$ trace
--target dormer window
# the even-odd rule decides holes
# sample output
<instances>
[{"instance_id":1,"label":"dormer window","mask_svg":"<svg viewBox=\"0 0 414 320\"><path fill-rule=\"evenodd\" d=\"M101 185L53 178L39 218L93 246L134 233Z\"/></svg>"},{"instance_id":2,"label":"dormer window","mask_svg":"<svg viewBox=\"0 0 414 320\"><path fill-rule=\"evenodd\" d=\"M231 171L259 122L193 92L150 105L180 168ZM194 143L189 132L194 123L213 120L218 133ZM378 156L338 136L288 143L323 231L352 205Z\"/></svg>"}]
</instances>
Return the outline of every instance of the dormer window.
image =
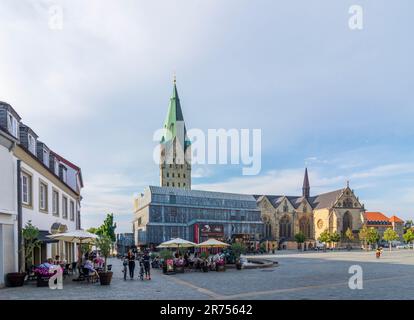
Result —
<instances>
[{"instance_id":1,"label":"dormer window","mask_svg":"<svg viewBox=\"0 0 414 320\"><path fill-rule=\"evenodd\" d=\"M59 175L59 162L55 157L54 162L54 172L58 177Z\"/></svg>"},{"instance_id":2,"label":"dormer window","mask_svg":"<svg viewBox=\"0 0 414 320\"><path fill-rule=\"evenodd\" d=\"M28 134L28 147L29 151L33 153L34 154L36 154L36 141L34 137L30 134Z\"/></svg>"},{"instance_id":3,"label":"dormer window","mask_svg":"<svg viewBox=\"0 0 414 320\"><path fill-rule=\"evenodd\" d=\"M49 154L47 150L45 149L43 149L43 163L47 166L48 166L48 162Z\"/></svg>"},{"instance_id":4,"label":"dormer window","mask_svg":"<svg viewBox=\"0 0 414 320\"><path fill-rule=\"evenodd\" d=\"M13 136L17 138L18 136L18 123L17 119L15 119L11 113L8 113L7 118L7 125L9 133L13 135Z\"/></svg>"}]
</instances>

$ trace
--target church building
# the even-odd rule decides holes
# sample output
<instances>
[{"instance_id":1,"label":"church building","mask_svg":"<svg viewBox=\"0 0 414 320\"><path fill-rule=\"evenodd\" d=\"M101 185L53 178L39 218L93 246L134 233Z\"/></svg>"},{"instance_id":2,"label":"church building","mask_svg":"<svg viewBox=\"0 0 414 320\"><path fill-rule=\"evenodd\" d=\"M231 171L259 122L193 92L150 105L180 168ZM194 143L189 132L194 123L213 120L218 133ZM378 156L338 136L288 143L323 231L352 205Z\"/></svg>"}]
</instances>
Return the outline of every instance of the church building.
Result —
<instances>
[{"instance_id":1,"label":"church building","mask_svg":"<svg viewBox=\"0 0 414 320\"><path fill-rule=\"evenodd\" d=\"M362 226L365 209L363 205L348 184L345 188L314 196L310 196L310 183L307 169L306 169L301 196L269 195L257 195L255 196L262 213L262 219L265 225L265 239L272 241L280 248L285 248L290 249L297 248L297 244L295 240L295 235L302 232L305 236L306 242L314 244L322 232L326 230L339 233L344 241L345 239L345 233L348 228L352 230L356 238L359 230Z\"/></svg>"}]
</instances>

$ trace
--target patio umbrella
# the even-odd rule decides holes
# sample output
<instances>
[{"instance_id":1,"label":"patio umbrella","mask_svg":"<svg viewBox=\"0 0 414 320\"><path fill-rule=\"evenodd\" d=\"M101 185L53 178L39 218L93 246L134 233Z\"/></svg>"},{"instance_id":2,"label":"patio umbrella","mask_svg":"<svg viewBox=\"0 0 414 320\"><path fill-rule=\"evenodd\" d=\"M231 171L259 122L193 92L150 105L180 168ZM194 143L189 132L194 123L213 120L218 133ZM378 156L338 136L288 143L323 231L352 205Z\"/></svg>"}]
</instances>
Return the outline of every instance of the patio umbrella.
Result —
<instances>
[{"instance_id":1,"label":"patio umbrella","mask_svg":"<svg viewBox=\"0 0 414 320\"><path fill-rule=\"evenodd\" d=\"M74 243L93 243L98 237L97 235L81 230L70 231L72 232L61 233L47 236L49 237L49 238L57 240L61 240Z\"/></svg>"},{"instance_id":2,"label":"patio umbrella","mask_svg":"<svg viewBox=\"0 0 414 320\"><path fill-rule=\"evenodd\" d=\"M219 241L215 239L210 239L197 245L197 247L212 248L220 248L229 247L230 245L226 243Z\"/></svg>"},{"instance_id":3,"label":"patio umbrella","mask_svg":"<svg viewBox=\"0 0 414 320\"><path fill-rule=\"evenodd\" d=\"M93 243L98 237L97 235L87 232L83 230L77 230L69 232L56 234L48 236L48 237L52 239L65 241L68 242L77 243L79 244L78 249L78 262L80 266L81 260L81 256L80 252L82 243Z\"/></svg>"},{"instance_id":4,"label":"patio umbrella","mask_svg":"<svg viewBox=\"0 0 414 320\"><path fill-rule=\"evenodd\" d=\"M198 246L194 243L180 238L176 238L160 244L157 248L188 248Z\"/></svg>"}]
</instances>

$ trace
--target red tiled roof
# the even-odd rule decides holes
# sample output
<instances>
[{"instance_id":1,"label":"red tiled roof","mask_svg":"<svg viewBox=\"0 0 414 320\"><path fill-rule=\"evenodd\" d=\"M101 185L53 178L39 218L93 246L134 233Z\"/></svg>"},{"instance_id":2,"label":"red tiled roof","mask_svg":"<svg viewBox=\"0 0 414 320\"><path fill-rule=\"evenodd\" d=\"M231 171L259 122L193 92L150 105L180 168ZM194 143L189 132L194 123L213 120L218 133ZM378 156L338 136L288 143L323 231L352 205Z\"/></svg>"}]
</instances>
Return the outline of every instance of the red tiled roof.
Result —
<instances>
[{"instance_id":1,"label":"red tiled roof","mask_svg":"<svg viewBox=\"0 0 414 320\"><path fill-rule=\"evenodd\" d=\"M392 216L389 220L390 222L399 223L403 223L404 221L399 218L398 217L394 215L395 216Z\"/></svg>"},{"instance_id":2,"label":"red tiled roof","mask_svg":"<svg viewBox=\"0 0 414 320\"><path fill-rule=\"evenodd\" d=\"M371 221L384 221L389 222L390 219L383 214L384 213L378 212L365 212L365 214L364 215L366 220Z\"/></svg>"}]
</instances>

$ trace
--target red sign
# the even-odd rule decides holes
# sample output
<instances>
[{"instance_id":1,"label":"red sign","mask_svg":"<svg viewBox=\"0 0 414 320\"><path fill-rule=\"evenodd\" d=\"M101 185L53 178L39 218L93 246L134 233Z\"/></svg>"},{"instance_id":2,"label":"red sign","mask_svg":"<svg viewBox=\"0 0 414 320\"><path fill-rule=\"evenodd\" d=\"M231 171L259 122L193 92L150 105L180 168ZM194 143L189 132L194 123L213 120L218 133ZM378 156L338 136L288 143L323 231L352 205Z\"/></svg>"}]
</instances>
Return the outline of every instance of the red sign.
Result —
<instances>
[{"instance_id":1,"label":"red sign","mask_svg":"<svg viewBox=\"0 0 414 320\"><path fill-rule=\"evenodd\" d=\"M200 225L196 224L194 226L194 243L198 244L199 242L199 226Z\"/></svg>"},{"instance_id":2,"label":"red sign","mask_svg":"<svg viewBox=\"0 0 414 320\"><path fill-rule=\"evenodd\" d=\"M201 232L200 230L201 236L207 237L205 236L224 236L224 227L223 225L209 224L201 224Z\"/></svg>"}]
</instances>

